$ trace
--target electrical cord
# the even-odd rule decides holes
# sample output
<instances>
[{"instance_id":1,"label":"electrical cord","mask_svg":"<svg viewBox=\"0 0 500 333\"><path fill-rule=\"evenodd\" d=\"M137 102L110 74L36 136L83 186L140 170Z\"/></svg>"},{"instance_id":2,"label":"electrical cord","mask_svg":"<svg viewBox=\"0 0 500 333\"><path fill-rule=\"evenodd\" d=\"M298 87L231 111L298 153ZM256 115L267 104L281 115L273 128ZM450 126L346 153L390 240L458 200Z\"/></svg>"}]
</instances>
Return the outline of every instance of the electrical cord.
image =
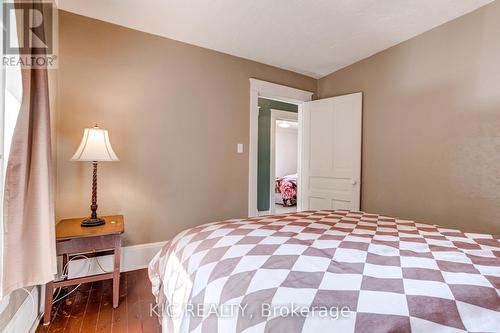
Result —
<instances>
[{"instance_id":1,"label":"electrical cord","mask_svg":"<svg viewBox=\"0 0 500 333\"><path fill-rule=\"evenodd\" d=\"M88 263L88 267L87 274L90 272L91 268L91 263L90 258L84 255L80 254L73 257L69 260L68 261L63 268L61 279L64 279L68 277L69 273L69 263L74 260L78 258L82 258L86 259ZM78 289L81 285L82 284L79 284L66 294L60 297L59 296L59 295L63 288L59 288L56 294L52 303L53 304L54 304L72 293Z\"/></svg>"},{"instance_id":2,"label":"electrical cord","mask_svg":"<svg viewBox=\"0 0 500 333\"><path fill-rule=\"evenodd\" d=\"M91 268L91 262L89 262L90 258L82 254L79 254L74 256L69 260L68 261L63 268L63 275L60 277L63 279L67 278L69 273L69 263L74 260L78 258L82 258L87 260L88 264L89 264L87 273L89 273Z\"/></svg>"},{"instance_id":3,"label":"electrical cord","mask_svg":"<svg viewBox=\"0 0 500 333\"><path fill-rule=\"evenodd\" d=\"M26 288L20 288L23 290L28 294L31 300L32 304L32 314L34 313L36 309L35 310L36 305L35 304L35 300L33 294Z\"/></svg>"},{"instance_id":4,"label":"electrical cord","mask_svg":"<svg viewBox=\"0 0 500 333\"><path fill-rule=\"evenodd\" d=\"M103 268L102 267L100 261L99 263L99 258L95 257L94 260L95 258L95 262L99 268L103 273L107 273L107 271Z\"/></svg>"},{"instance_id":5,"label":"electrical cord","mask_svg":"<svg viewBox=\"0 0 500 333\"><path fill-rule=\"evenodd\" d=\"M86 259L88 263L88 267L87 274L91 271L91 263L90 258L82 254L78 254L71 258L64 266L59 280L67 278L69 274L69 263L77 258L82 258ZM61 293L62 288L59 288L56 294L52 303L53 304L57 302L66 297L78 289L82 285L80 283L75 287L68 293L59 297L60 291ZM30 295L32 302L32 315L35 311L35 301L33 295L25 288L21 288L24 290ZM104 273L108 271L104 270L97 257L95 256L96 262L99 267Z\"/></svg>"},{"instance_id":6,"label":"electrical cord","mask_svg":"<svg viewBox=\"0 0 500 333\"><path fill-rule=\"evenodd\" d=\"M98 257L95 257L96 262L98 266L103 273L109 273L109 271L106 271L102 266L100 262Z\"/></svg>"},{"instance_id":7,"label":"electrical cord","mask_svg":"<svg viewBox=\"0 0 500 333\"><path fill-rule=\"evenodd\" d=\"M68 296L75 291L82 285L80 284L78 284L78 285L71 290L71 291L66 294L61 296L61 297L55 299L52 303L53 304L54 304L59 301Z\"/></svg>"},{"instance_id":8,"label":"electrical cord","mask_svg":"<svg viewBox=\"0 0 500 333\"><path fill-rule=\"evenodd\" d=\"M90 272L92 264L91 258L88 257L82 254L80 254L73 257L67 262L63 268L63 270L61 278L64 279L68 277L69 273L69 263L74 260L78 258L82 258L86 259L88 263L88 267L87 274ZM71 290L71 291L64 295L60 297L59 298L60 291L61 293L62 288L59 288L58 291L54 297L54 301L51 303L53 304L66 297L78 289L81 285L82 284L79 284L75 287ZM101 271L105 273L108 272L102 266L98 258L94 257L96 263Z\"/></svg>"}]
</instances>

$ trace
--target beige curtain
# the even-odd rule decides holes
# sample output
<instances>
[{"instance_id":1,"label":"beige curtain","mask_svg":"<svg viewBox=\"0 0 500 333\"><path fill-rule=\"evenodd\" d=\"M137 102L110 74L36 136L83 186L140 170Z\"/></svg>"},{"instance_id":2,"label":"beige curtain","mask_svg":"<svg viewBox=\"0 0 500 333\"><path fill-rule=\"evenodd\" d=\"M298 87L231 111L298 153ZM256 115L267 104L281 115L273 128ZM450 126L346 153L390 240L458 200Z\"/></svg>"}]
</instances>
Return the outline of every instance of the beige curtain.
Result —
<instances>
[{"instance_id":1,"label":"beige curtain","mask_svg":"<svg viewBox=\"0 0 500 333\"><path fill-rule=\"evenodd\" d=\"M53 279L54 275L57 271L55 251L55 236L51 140L48 77L47 68L37 68L25 67L21 69L23 94L22 101L13 137L6 173L4 196L4 236L2 290L5 295L16 289L26 286L43 284ZM41 4L39 0L33 0L31 4L33 9L41 9ZM43 24L36 29L43 32Z\"/></svg>"}]
</instances>

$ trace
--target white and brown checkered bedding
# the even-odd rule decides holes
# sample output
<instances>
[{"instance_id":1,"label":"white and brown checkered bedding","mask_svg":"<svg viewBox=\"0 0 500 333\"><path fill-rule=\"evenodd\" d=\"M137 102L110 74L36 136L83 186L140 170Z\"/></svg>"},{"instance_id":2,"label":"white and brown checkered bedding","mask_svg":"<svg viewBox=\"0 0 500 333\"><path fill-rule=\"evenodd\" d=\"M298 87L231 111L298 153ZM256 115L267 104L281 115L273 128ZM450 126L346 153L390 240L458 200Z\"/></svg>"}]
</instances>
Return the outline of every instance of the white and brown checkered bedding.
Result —
<instances>
[{"instance_id":1,"label":"white and brown checkered bedding","mask_svg":"<svg viewBox=\"0 0 500 333\"><path fill-rule=\"evenodd\" d=\"M500 332L500 242L498 236L468 233L442 227L359 212L337 211L317 211L215 222L184 231L169 242L150 263L150 276L157 301L163 307L162 324L164 332L455 332ZM193 305L239 305L238 310L227 317L211 311L193 312ZM341 316L319 316L325 308L349 309ZM293 306L306 307L309 311L297 313ZM278 312L263 312L263 303L268 309L278 309ZM180 312L166 310L170 305L178 308Z\"/></svg>"}]
</instances>

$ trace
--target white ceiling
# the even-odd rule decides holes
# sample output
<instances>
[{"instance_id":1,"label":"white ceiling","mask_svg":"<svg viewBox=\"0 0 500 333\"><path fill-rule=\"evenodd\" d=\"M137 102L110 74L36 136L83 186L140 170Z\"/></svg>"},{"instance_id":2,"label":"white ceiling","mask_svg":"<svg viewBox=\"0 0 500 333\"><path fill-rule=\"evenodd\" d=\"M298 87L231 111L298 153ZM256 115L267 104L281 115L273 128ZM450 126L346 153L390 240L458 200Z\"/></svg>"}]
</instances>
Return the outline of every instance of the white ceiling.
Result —
<instances>
[{"instance_id":1,"label":"white ceiling","mask_svg":"<svg viewBox=\"0 0 500 333\"><path fill-rule=\"evenodd\" d=\"M493 1L489 0L261 0L58 0L61 9L135 29L264 63L319 78L465 14Z\"/></svg>"}]
</instances>

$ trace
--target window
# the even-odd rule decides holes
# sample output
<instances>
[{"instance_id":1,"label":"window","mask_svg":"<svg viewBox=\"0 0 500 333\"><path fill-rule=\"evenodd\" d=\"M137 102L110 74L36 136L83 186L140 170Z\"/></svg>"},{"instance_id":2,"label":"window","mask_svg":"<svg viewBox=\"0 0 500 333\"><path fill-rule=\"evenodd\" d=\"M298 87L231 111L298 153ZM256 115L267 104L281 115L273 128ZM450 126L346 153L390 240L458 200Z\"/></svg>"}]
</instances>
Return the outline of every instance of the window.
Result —
<instances>
[{"instance_id":1,"label":"window","mask_svg":"<svg viewBox=\"0 0 500 333\"><path fill-rule=\"evenodd\" d=\"M0 233L2 237L0 237L0 258L2 258L3 242L3 200L5 173L9 155L12 138L19 112L22 95L22 87L20 67L6 67L2 66L1 71L1 81L0 100L1 104L0 125L0 155L1 159L0 178ZM3 36L0 36L0 44L3 49ZM2 264L3 260L0 260L0 274L2 271ZM2 55L4 54L2 48Z\"/></svg>"},{"instance_id":2,"label":"window","mask_svg":"<svg viewBox=\"0 0 500 333\"><path fill-rule=\"evenodd\" d=\"M5 170L10 150L10 146L19 111L22 96L20 67L10 67L5 70L5 80L4 103L4 118L3 116L4 128L3 153L5 158L3 160L3 172Z\"/></svg>"}]
</instances>

